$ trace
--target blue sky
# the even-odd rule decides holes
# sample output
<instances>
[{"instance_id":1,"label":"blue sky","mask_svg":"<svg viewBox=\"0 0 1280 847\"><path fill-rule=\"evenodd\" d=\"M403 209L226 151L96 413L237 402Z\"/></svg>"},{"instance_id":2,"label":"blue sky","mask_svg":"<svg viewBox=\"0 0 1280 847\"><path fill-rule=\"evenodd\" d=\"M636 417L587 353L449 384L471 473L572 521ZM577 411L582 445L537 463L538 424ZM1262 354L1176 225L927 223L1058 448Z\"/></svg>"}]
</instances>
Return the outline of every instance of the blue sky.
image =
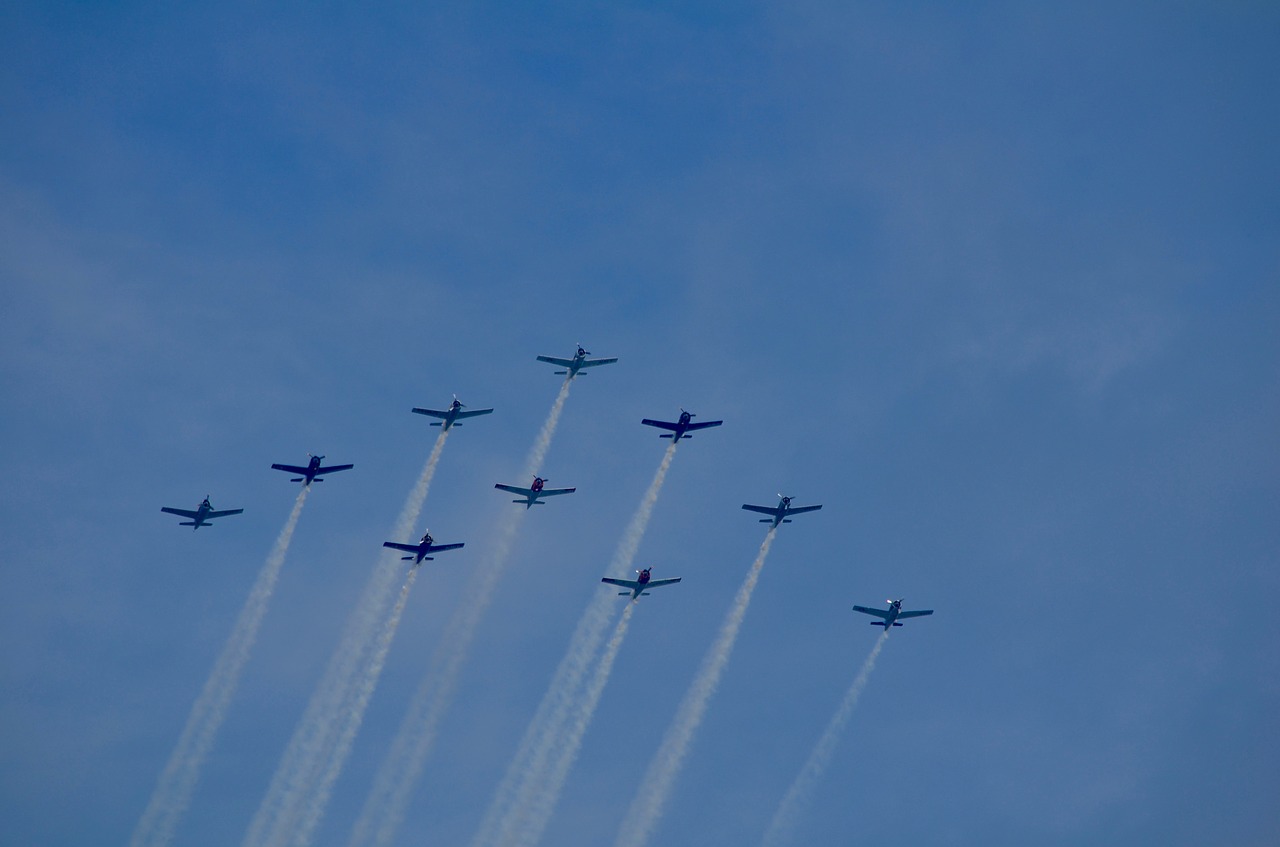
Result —
<instances>
[{"instance_id":1,"label":"blue sky","mask_svg":"<svg viewBox=\"0 0 1280 847\"><path fill-rule=\"evenodd\" d=\"M1272 844L1280 833L1280 617L1280 454L1280 160L1276 158L1279 13L1265 3L1028 5L813 4L389 5L374 11L305 4L184 9L135 4L10 4L0 14L0 427L7 484L0 491L0 841L53 844L126 842L295 493L271 464L319 452L357 466L310 497L252 659L179 834L184 845L238 841L432 440L411 406L462 401L498 409L449 439L422 523L468 548L423 573L317 843L342 844L431 649L507 502L491 484L515 478L558 385L536 354L567 355L576 342L621 362L575 383L544 474L579 491L524 521L507 585L488 612L400 843L469 839L663 448L638 420L688 409L727 423L680 448L637 560L686 581L640 607L544 843L607 843L759 544L760 528L738 506L788 493L825 507L781 533L655 844L755 843L870 647L876 634L848 608L894 596L938 611L890 638L796 843ZM193 505L205 494L246 514L192 535L157 509Z\"/></svg>"}]
</instances>

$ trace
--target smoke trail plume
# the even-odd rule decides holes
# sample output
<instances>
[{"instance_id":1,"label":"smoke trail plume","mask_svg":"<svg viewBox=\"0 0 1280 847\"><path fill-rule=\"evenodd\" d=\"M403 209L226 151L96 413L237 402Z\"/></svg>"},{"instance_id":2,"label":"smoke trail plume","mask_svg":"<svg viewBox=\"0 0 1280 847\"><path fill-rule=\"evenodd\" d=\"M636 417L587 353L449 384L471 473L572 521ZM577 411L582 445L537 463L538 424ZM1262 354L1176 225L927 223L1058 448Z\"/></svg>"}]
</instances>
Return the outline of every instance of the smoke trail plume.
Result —
<instances>
[{"instance_id":1,"label":"smoke trail plume","mask_svg":"<svg viewBox=\"0 0 1280 847\"><path fill-rule=\"evenodd\" d=\"M517 530L527 510L513 509L506 512L498 530L492 552L475 572L459 605L438 642L425 675L412 700L386 758L375 777L374 784L349 837L349 847L361 847L370 843L383 847L389 845L402 824L412 795L438 732L440 722L451 704L456 691L458 678L480 620L492 599L494 590L505 569ZM532 476L541 470L572 384L565 379L526 459L525 476Z\"/></svg>"},{"instance_id":2,"label":"smoke trail plume","mask_svg":"<svg viewBox=\"0 0 1280 847\"><path fill-rule=\"evenodd\" d=\"M333 787L349 754L369 703L374 692L420 567L414 566L408 573L395 604L374 647L373 653L353 692L352 701L345 711L346 721L317 785L303 810L302 817L293 838L293 844L308 845L331 797Z\"/></svg>"},{"instance_id":3,"label":"smoke trail plume","mask_svg":"<svg viewBox=\"0 0 1280 847\"><path fill-rule=\"evenodd\" d=\"M710 698L718 685L721 674L729 659L761 570L776 535L776 528L770 528L717 636L713 643L646 773L624 820L615 843L616 847L642 847L665 811L665 805L694 735L702 720Z\"/></svg>"},{"instance_id":4,"label":"smoke trail plume","mask_svg":"<svg viewBox=\"0 0 1280 847\"><path fill-rule=\"evenodd\" d=\"M591 659L598 651L613 608L613 595L597 595L588 605L576 628L566 652L501 782L472 843L472 847L513 843L513 827L523 814L546 772L551 751L561 737ZM609 576L627 577L674 456L677 444L673 442L667 449L650 485L624 533L609 566Z\"/></svg>"},{"instance_id":5,"label":"smoke trail plume","mask_svg":"<svg viewBox=\"0 0 1280 847\"><path fill-rule=\"evenodd\" d=\"M137 825L130 842L131 847L161 847L171 842L179 820L188 808L205 759L223 721L265 614L310 488L304 485L296 498L293 508L260 571L228 639L191 711L177 744L161 775L148 805Z\"/></svg>"},{"instance_id":6,"label":"smoke trail plume","mask_svg":"<svg viewBox=\"0 0 1280 847\"><path fill-rule=\"evenodd\" d=\"M627 603L615 629L601 656L573 721L556 746L557 755L543 782L537 786L538 791L515 830L519 847L532 847L538 843L553 813L572 765L576 760L581 744L595 712L621 645L627 633L631 617L636 607L636 599Z\"/></svg>"},{"instance_id":7,"label":"smoke trail plume","mask_svg":"<svg viewBox=\"0 0 1280 847\"><path fill-rule=\"evenodd\" d=\"M348 620L338 645L294 732L242 843L244 847L278 846L287 844L297 825L303 802L315 790L323 776L323 767L339 738L338 723L351 696L355 681L387 615L401 566L397 556L384 553L379 558L361 596ZM420 475L405 502L392 530L393 538L404 538L412 533L449 433L442 430Z\"/></svg>"},{"instance_id":8,"label":"smoke trail plume","mask_svg":"<svg viewBox=\"0 0 1280 847\"><path fill-rule=\"evenodd\" d=\"M814 788L825 772L837 744L866 684L889 634L888 628L876 642L816 745L779 806L762 841L764 847L779 847L789 841L796 822L807 806Z\"/></svg>"}]
</instances>

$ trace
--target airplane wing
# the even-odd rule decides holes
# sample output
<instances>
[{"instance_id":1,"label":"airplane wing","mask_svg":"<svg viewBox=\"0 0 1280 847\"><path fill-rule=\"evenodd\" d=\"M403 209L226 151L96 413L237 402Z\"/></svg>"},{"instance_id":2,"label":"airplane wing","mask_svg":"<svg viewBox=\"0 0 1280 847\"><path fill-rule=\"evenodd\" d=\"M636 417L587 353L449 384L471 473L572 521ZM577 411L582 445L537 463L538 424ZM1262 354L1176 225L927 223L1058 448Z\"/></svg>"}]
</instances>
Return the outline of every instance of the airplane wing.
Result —
<instances>
[{"instance_id":1,"label":"airplane wing","mask_svg":"<svg viewBox=\"0 0 1280 847\"><path fill-rule=\"evenodd\" d=\"M626 588L633 591L640 587L640 583L636 581L621 579L610 578L606 577L601 579L602 582Z\"/></svg>"},{"instance_id":2,"label":"airplane wing","mask_svg":"<svg viewBox=\"0 0 1280 847\"><path fill-rule=\"evenodd\" d=\"M543 497L573 493L577 488L551 489L544 489L540 492L538 492L538 496Z\"/></svg>"},{"instance_id":3,"label":"airplane wing","mask_svg":"<svg viewBox=\"0 0 1280 847\"><path fill-rule=\"evenodd\" d=\"M652 579L646 584L646 589L668 585L680 582L682 578L666 578L664 579Z\"/></svg>"},{"instance_id":4,"label":"airplane wing","mask_svg":"<svg viewBox=\"0 0 1280 847\"><path fill-rule=\"evenodd\" d=\"M691 431L703 429L722 425L723 421L712 421L692 423L686 425L686 431Z\"/></svg>"},{"instance_id":5,"label":"airplane wing","mask_svg":"<svg viewBox=\"0 0 1280 847\"><path fill-rule=\"evenodd\" d=\"M778 507L759 506L755 505L743 504L742 509L769 515L776 517L782 510Z\"/></svg>"},{"instance_id":6,"label":"airplane wing","mask_svg":"<svg viewBox=\"0 0 1280 847\"><path fill-rule=\"evenodd\" d=\"M677 423L660 421L651 419L642 419L641 424L651 426L675 432L679 428ZM686 430L692 427L686 426Z\"/></svg>"},{"instance_id":7,"label":"airplane wing","mask_svg":"<svg viewBox=\"0 0 1280 847\"><path fill-rule=\"evenodd\" d=\"M300 474L305 475L309 469L304 467L282 464L271 464L272 469L280 470L295 474Z\"/></svg>"},{"instance_id":8,"label":"airplane wing","mask_svg":"<svg viewBox=\"0 0 1280 847\"><path fill-rule=\"evenodd\" d=\"M243 512L243 509L234 509L230 510L212 511L206 513L205 518L206 520L239 514Z\"/></svg>"},{"instance_id":9,"label":"airplane wing","mask_svg":"<svg viewBox=\"0 0 1280 847\"><path fill-rule=\"evenodd\" d=\"M316 472L317 477L318 475L351 469L355 466L352 464L347 464L343 465L339 465L323 467L318 468Z\"/></svg>"},{"instance_id":10,"label":"airplane wing","mask_svg":"<svg viewBox=\"0 0 1280 847\"><path fill-rule=\"evenodd\" d=\"M382 546L389 548L405 552L416 554L419 548L419 545L413 544L406 544L391 542L384 542Z\"/></svg>"},{"instance_id":11,"label":"airplane wing","mask_svg":"<svg viewBox=\"0 0 1280 847\"><path fill-rule=\"evenodd\" d=\"M522 488L515 486L503 484L495 484L494 488L525 497L529 497L535 494L532 489ZM544 491L538 494L544 494L548 492Z\"/></svg>"},{"instance_id":12,"label":"airplane wing","mask_svg":"<svg viewBox=\"0 0 1280 847\"><path fill-rule=\"evenodd\" d=\"M618 361L617 357L613 357L611 358L601 358L584 360L579 367L582 368L586 368L614 363Z\"/></svg>"},{"instance_id":13,"label":"airplane wing","mask_svg":"<svg viewBox=\"0 0 1280 847\"><path fill-rule=\"evenodd\" d=\"M447 412L414 407L411 411L418 414L444 419L447 417Z\"/></svg>"},{"instance_id":14,"label":"airplane wing","mask_svg":"<svg viewBox=\"0 0 1280 847\"><path fill-rule=\"evenodd\" d=\"M855 605L852 610L880 618L887 621L889 617L889 612L886 610L871 608ZM901 613L899 617L903 616Z\"/></svg>"},{"instance_id":15,"label":"airplane wing","mask_svg":"<svg viewBox=\"0 0 1280 847\"><path fill-rule=\"evenodd\" d=\"M456 415L456 419L459 420L492 413L495 410L491 409L465 411L459 411Z\"/></svg>"},{"instance_id":16,"label":"airplane wing","mask_svg":"<svg viewBox=\"0 0 1280 847\"><path fill-rule=\"evenodd\" d=\"M572 367L574 363L572 360L539 355L535 358L540 361L567 368ZM582 366L584 367L588 365L585 361Z\"/></svg>"},{"instance_id":17,"label":"airplane wing","mask_svg":"<svg viewBox=\"0 0 1280 847\"><path fill-rule=\"evenodd\" d=\"M176 515L191 519L195 519L198 515L198 511L180 509L169 507L161 507L162 512Z\"/></svg>"},{"instance_id":18,"label":"airplane wing","mask_svg":"<svg viewBox=\"0 0 1280 847\"><path fill-rule=\"evenodd\" d=\"M822 508L822 505L812 505L814 506L792 507L787 510L787 514L797 514L819 510Z\"/></svg>"},{"instance_id":19,"label":"airplane wing","mask_svg":"<svg viewBox=\"0 0 1280 847\"><path fill-rule=\"evenodd\" d=\"M931 615L933 614L933 610L917 610L915 611L907 611L899 613L898 618L899 620L909 618Z\"/></svg>"},{"instance_id":20,"label":"airplane wing","mask_svg":"<svg viewBox=\"0 0 1280 847\"><path fill-rule=\"evenodd\" d=\"M455 544L437 545L432 545L428 547L427 552L432 553L456 549L464 547L464 543L453 543Z\"/></svg>"}]
</instances>

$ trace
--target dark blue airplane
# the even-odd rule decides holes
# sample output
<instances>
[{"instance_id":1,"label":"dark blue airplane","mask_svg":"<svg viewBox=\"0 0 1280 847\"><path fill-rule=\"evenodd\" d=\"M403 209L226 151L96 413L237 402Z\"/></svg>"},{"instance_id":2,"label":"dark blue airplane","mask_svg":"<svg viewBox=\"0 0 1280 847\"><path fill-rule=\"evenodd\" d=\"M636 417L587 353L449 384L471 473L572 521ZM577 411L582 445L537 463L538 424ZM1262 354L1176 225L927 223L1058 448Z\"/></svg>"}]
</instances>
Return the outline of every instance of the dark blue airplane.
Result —
<instances>
[{"instance_id":1,"label":"dark blue airplane","mask_svg":"<svg viewBox=\"0 0 1280 847\"><path fill-rule=\"evenodd\" d=\"M822 509L821 505L797 507L792 507L792 497L779 495L780 499L778 507L772 507L744 504L741 509L771 515L771 518L761 519L760 523L772 523L773 528L777 528L781 523L791 523L790 515L805 513Z\"/></svg>"},{"instance_id":2,"label":"dark blue airplane","mask_svg":"<svg viewBox=\"0 0 1280 847\"><path fill-rule=\"evenodd\" d=\"M321 455L309 455L309 464L305 467L281 464L272 464L271 468L302 475L289 481L294 482L304 482L304 486L308 486L314 481L323 482L322 475L329 473L351 469L355 466L350 464L321 467L320 463L325 457Z\"/></svg>"},{"instance_id":3,"label":"dark blue airplane","mask_svg":"<svg viewBox=\"0 0 1280 847\"><path fill-rule=\"evenodd\" d=\"M386 541L382 546L413 554L413 555L401 557L405 561L414 561L414 567L420 565L423 560L433 560L431 553L456 549L464 547L464 543L460 543L441 545L435 545L432 537L428 531L418 544L405 544Z\"/></svg>"},{"instance_id":4,"label":"dark blue airplane","mask_svg":"<svg viewBox=\"0 0 1280 847\"><path fill-rule=\"evenodd\" d=\"M625 580L605 577L600 580L605 583L629 589L618 593L620 597L630 594L633 601L648 594L648 589L678 583L683 578L671 578L655 580L651 578L651 567L636 571L639 577L635 580Z\"/></svg>"},{"instance_id":5,"label":"dark blue airplane","mask_svg":"<svg viewBox=\"0 0 1280 847\"><path fill-rule=\"evenodd\" d=\"M686 411L682 408L677 422L668 422L650 419L643 419L641 424L671 431L661 434L660 438L673 438L673 443L683 438L691 438L688 432L719 426L724 422L722 421L711 421L696 423L690 421L695 415Z\"/></svg>"},{"instance_id":6,"label":"dark blue airplane","mask_svg":"<svg viewBox=\"0 0 1280 847\"><path fill-rule=\"evenodd\" d=\"M244 509L238 509L217 511L212 508L209 497L206 496L196 510L186 510L169 507L161 507L162 512L181 516L190 519L179 523L184 526L191 526L196 530L202 526L210 526L213 519L234 515L242 513Z\"/></svg>"},{"instance_id":7,"label":"dark blue airplane","mask_svg":"<svg viewBox=\"0 0 1280 847\"><path fill-rule=\"evenodd\" d=\"M934 610L902 611L902 599L897 600L886 600L889 604L889 610L875 609L856 605L851 608L855 611L881 618L882 620L868 622L872 625L882 626L887 632L891 626L902 627L898 620L922 616L932 615Z\"/></svg>"}]
</instances>

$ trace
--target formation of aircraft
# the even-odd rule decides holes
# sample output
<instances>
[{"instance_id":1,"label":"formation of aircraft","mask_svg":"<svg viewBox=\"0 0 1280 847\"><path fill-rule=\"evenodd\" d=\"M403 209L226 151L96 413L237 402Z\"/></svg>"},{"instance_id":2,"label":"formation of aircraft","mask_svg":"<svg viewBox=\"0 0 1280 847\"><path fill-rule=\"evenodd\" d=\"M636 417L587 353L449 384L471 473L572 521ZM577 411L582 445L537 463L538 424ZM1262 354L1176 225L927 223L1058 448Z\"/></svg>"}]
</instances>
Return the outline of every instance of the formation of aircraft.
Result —
<instances>
[{"instance_id":1,"label":"formation of aircraft","mask_svg":"<svg viewBox=\"0 0 1280 847\"><path fill-rule=\"evenodd\" d=\"M673 443L683 438L691 438L688 432L719 426L724 422L720 420L695 423L691 422L694 414L686 411L682 408L678 420L674 422L661 421L647 418L642 420L643 425L651 426L670 431L659 435L660 438L673 438Z\"/></svg>"},{"instance_id":2,"label":"formation of aircraft","mask_svg":"<svg viewBox=\"0 0 1280 847\"><path fill-rule=\"evenodd\" d=\"M779 495L780 499L778 506L772 507L746 504L742 504L742 509L769 515L772 518L761 519L759 523L772 523L773 528L777 528L780 524L793 522L788 515L792 515L819 510L823 507L819 505L796 507L791 506L792 498L788 496Z\"/></svg>"},{"instance_id":3,"label":"formation of aircraft","mask_svg":"<svg viewBox=\"0 0 1280 847\"><path fill-rule=\"evenodd\" d=\"M655 580L651 578L651 567L636 571L638 575L637 580L628 580L605 577L601 579L602 582L629 589L618 593L620 597L630 594L633 601L648 594L648 589L678 583L683 578L668 578Z\"/></svg>"},{"instance_id":4,"label":"formation of aircraft","mask_svg":"<svg viewBox=\"0 0 1280 847\"><path fill-rule=\"evenodd\" d=\"M900 627L904 625L898 619L904 619L932 615L934 610L902 611L903 599L885 601L890 604L887 610L877 609L856 605L852 607L854 611L870 615L882 619L875 621L871 621L869 625L882 626L887 632L891 626Z\"/></svg>"},{"instance_id":5,"label":"formation of aircraft","mask_svg":"<svg viewBox=\"0 0 1280 847\"><path fill-rule=\"evenodd\" d=\"M443 426L443 431L447 431L455 425L460 426L460 420L493 413L493 408L465 411L465 407L455 395L448 409L442 411L415 407L411 411L418 414L442 419L441 422L431 422L429 426Z\"/></svg>"},{"instance_id":6,"label":"formation of aircraft","mask_svg":"<svg viewBox=\"0 0 1280 847\"><path fill-rule=\"evenodd\" d=\"M388 541L383 543L383 547L389 548L412 554L412 555L401 557L403 561L414 561L415 568L425 560L433 560L431 553L463 548L466 544L460 543L436 545L432 536L427 531L418 544L406 544Z\"/></svg>"},{"instance_id":7,"label":"formation of aircraft","mask_svg":"<svg viewBox=\"0 0 1280 847\"><path fill-rule=\"evenodd\" d=\"M792 521L792 516L821 509L822 505L792 506L792 497L780 494L777 506L742 504L742 509L766 515L759 523L771 524L771 530ZM665 430L660 436L677 442L682 438L690 438L692 432L722 425L722 420L693 423L694 414L682 409L676 422L644 418L641 424ZM538 355L537 360L563 368L555 372L572 380L586 369L618 362L617 357L591 359L589 351L578 345L572 358L567 359ZM547 489L546 479L536 475L528 488L498 483L495 488L519 496L513 503L522 503L528 508L546 503L543 498L573 493L575 488ZM447 409L439 410L415 407L411 412L440 419L429 424L448 430L466 419L493 413L493 408L469 410L455 396ZM323 481L323 475L354 468L352 464L322 466L323 455L312 455L306 467L273 463L272 468L298 475L290 480L307 486L316 481ZM855 605L852 610L878 618L870 624L886 629L903 626L900 620L934 614L932 610L903 611L900 599L888 601L888 609L878 609ZM186 518L180 525L193 527L210 526L214 519L243 513L243 509L214 510L207 496L194 511L162 506L160 511ZM648 594L650 589L680 582L681 578L652 579L650 567L637 571L637 580L628 580L605 577L601 581L626 589L619 596L630 595L633 601ZM419 566L423 560L433 560L433 553L462 548L464 543L436 545L429 532L416 545L387 541L382 546L411 554L401 558Z\"/></svg>"},{"instance_id":8,"label":"formation of aircraft","mask_svg":"<svg viewBox=\"0 0 1280 847\"><path fill-rule=\"evenodd\" d=\"M309 455L309 464L305 467L282 464L272 464L271 468L302 475L289 481L294 482L303 482L304 486L308 486L314 481L324 482L322 475L345 470L352 469L355 465L349 464L322 467L320 463L325 457L321 455Z\"/></svg>"},{"instance_id":9,"label":"formation of aircraft","mask_svg":"<svg viewBox=\"0 0 1280 847\"><path fill-rule=\"evenodd\" d=\"M566 369L554 372L558 375L567 375L568 380L574 379L583 369L614 363L618 361L617 357L606 358L588 359L590 352L586 350L579 343L573 358L567 359L538 355L535 359Z\"/></svg>"},{"instance_id":10,"label":"formation of aircraft","mask_svg":"<svg viewBox=\"0 0 1280 847\"><path fill-rule=\"evenodd\" d=\"M180 516L190 519L182 522L178 525L192 526L194 531L203 526L212 526L210 522L214 519L243 513L243 509L222 510L218 511L213 509L209 498L207 495L195 510L187 510L170 507L161 507L162 512Z\"/></svg>"},{"instance_id":11,"label":"formation of aircraft","mask_svg":"<svg viewBox=\"0 0 1280 847\"><path fill-rule=\"evenodd\" d=\"M545 488L546 479L535 476L530 487L526 488L499 483L493 486L497 489L520 495L521 499L513 500L512 503L523 503L528 508L535 504L540 505L546 504L539 498L551 496L569 494L574 492L577 488L549 489Z\"/></svg>"}]
</instances>

